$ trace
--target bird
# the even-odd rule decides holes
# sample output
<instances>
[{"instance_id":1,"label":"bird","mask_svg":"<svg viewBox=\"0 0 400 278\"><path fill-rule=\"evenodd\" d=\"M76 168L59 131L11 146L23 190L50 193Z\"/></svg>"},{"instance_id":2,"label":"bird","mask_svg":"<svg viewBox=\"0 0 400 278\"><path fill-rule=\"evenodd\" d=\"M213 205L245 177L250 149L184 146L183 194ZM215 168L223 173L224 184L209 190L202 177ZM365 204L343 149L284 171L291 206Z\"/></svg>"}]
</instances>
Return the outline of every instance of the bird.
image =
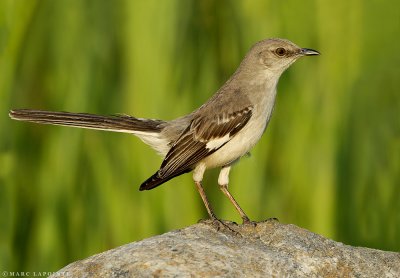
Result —
<instances>
[{"instance_id":1,"label":"bird","mask_svg":"<svg viewBox=\"0 0 400 278\"><path fill-rule=\"evenodd\" d=\"M58 112L40 110L22 109L10 110L9 115L12 119L30 122L101 130L134 134L163 157L160 168L150 177L140 185L139 191L152 189L178 176L193 171L193 180L204 204L210 219L219 221L205 193L202 183L204 173L207 169L220 168L218 183L220 189L233 205L241 217L244 224L253 223L229 191L229 175L232 165L249 152L260 139L266 129L269 122L274 108L278 82L284 71L297 60L301 57L319 55L318 51L307 48L301 48L287 39L271 38L256 42L249 50L232 76L223 84L221 88L202 105L191 113L173 120L168 121L153 119L136 118L125 114L106 116L84 113Z\"/></svg>"}]
</instances>

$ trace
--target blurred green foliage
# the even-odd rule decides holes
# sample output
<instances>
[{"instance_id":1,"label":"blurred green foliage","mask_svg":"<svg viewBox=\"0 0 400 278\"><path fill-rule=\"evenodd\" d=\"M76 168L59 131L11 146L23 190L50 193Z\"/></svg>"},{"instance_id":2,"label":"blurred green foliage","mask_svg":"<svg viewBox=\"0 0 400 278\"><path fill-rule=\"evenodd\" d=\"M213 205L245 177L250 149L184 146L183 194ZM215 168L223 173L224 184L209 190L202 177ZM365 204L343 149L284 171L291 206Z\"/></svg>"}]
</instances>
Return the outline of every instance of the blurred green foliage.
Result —
<instances>
[{"instance_id":1,"label":"blurred green foliage","mask_svg":"<svg viewBox=\"0 0 400 278\"><path fill-rule=\"evenodd\" d=\"M9 108L27 108L108 114L124 113L143 117L171 119L192 111L214 93L233 72L250 46L257 41L269 37L285 37L300 45L321 51L322 56L303 59L290 68L281 79L275 112L266 133L249 158L244 158L232 171L230 190L251 218L257 221L276 216L284 223L292 223L344 243L400 251L400 1L339 0L331 2L312 0L265 1L216 1L174 0L170 1L46 0L2 0L0 8L0 270L19 271L54 271L71 262L120 245L191 224L207 215L189 175L181 176L154 190L139 193L137 186L159 168L161 160L152 150L130 135L31 124L12 121L7 116ZM217 171L211 171L204 182L218 216L239 222L239 217L216 185Z\"/></svg>"}]
</instances>

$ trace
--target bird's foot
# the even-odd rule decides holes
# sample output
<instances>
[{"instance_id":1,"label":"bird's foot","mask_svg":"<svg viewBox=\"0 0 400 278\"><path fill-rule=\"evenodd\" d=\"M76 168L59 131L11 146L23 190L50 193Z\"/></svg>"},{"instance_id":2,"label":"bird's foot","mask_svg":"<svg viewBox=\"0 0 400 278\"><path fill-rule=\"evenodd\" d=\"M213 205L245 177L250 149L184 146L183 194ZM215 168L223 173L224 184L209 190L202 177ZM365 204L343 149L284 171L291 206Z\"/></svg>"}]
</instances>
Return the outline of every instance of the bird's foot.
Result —
<instances>
[{"instance_id":1,"label":"bird's foot","mask_svg":"<svg viewBox=\"0 0 400 278\"><path fill-rule=\"evenodd\" d=\"M257 225L257 222L255 221L251 221L248 217L244 217L243 220L242 226L243 225L250 225L254 227L258 226Z\"/></svg>"},{"instance_id":2,"label":"bird's foot","mask_svg":"<svg viewBox=\"0 0 400 278\"><path fill-rule=\"evenodd\" d=\"M215 217L212 218L199 220L198 224L199 223L203 223L207 225L211 225L218 231L227 231L234 234L234 235L238 235L241 236L241 234L230 226L237 226L237 223L228 221L224 221L219 219Z\"/></svg>"}]
</instances>

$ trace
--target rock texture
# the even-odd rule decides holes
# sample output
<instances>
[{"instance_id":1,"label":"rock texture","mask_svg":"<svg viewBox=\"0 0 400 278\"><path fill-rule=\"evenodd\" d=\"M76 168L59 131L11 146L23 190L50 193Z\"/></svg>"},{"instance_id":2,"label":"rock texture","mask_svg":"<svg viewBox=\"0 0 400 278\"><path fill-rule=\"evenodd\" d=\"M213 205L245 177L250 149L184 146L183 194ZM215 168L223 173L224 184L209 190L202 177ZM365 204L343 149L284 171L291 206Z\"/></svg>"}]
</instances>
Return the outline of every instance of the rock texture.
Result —
<instances>
[{"instance_id":1,"label":"rock texture","mask_svg":"<svg viewBox=\"0 0 400 278\"><path fill-rule=\"evenodd\" d=\"M119 247L70 264L53 275L53 277L400 277L400 253L382 251L359 247L348 246L334 241L295 226L282 224L272 219L254 225L237 225L233 223L227 223L230 229L221 225L218 231L214 222L207 221L179 230L174 231Z\"/></svg>"}]
</instances>

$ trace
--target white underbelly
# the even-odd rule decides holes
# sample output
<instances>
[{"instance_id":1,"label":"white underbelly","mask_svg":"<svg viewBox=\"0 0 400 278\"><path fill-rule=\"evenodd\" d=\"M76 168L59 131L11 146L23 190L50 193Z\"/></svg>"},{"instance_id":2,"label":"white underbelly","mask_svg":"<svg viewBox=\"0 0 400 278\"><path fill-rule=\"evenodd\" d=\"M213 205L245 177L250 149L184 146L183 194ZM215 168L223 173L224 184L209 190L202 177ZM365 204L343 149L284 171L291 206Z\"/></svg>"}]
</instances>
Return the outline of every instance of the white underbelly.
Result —
<instances>
[{"instance_id":1,"label":"white underbelly","mask_svg":"<svg viewBox=\"0 0 400 278\"><path fill-rule=\"evenodd\" d=\"M270 115L258 115L263 118L259 120L248 121L250 122L240 131L231 140L218 150L200 162L205 164L206 168L211 168L220 167L228 164L238 159L250 151L259 140L261 137L264 131Z\"/></svg>"}]
</instances>

